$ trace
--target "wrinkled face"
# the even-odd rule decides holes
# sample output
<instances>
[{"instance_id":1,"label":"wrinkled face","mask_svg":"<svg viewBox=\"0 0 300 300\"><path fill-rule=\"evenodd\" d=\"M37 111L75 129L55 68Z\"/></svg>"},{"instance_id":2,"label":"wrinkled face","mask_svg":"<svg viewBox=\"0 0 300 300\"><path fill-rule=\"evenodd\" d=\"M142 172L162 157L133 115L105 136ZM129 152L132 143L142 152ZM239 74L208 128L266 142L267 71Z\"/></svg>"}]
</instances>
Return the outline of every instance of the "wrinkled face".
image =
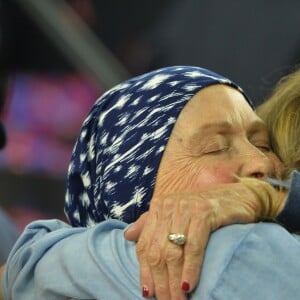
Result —
<instances>
[{"instance_id":1,"label":"wrinkled face","mask_svg":"<svg viewBox=\"0 0 300 300\"><path fill-rule=\"evenodd\" d=\"M218 84L202 89L191 99L182 111L174 127L159 167L154 194L194 191L218 183L231 183L237 181L236 176L242 177L246 176L255 177L263 179L267 176L278 174L282 168L282 164L270 149L267 129L262 120L258 117L245 100L242 94L235 89L225 85Z\"/></svg>"}]
</instances>

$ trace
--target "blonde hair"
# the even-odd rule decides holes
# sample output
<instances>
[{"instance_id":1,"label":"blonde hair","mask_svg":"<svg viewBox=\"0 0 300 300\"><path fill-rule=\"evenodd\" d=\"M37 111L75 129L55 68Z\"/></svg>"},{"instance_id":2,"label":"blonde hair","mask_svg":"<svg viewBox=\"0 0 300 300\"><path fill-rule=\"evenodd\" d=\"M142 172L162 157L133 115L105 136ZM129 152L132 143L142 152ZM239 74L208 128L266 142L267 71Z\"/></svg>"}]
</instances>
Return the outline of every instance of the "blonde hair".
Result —
<instances>
[{"instance_id":1,"label":"blonde hair","mask_svg":"<svg viewBox=\"0 0 300 300\"><path fill-rule=\"evenodd\" d=\"M288 178L294 168L300 171L300 68L287 76L282 78L276 86L272 93L257 109L257 113L265 122L269 129L272 148L285 164L287 170L283 177ZM286 195L284 189L277 190L267 183L255 178L240 178L240 182L244 184L248 189L252 191L258 200L260 205L260 210L258 215L258 219L264 219L274 221L282 209Z\"/></svg>"},{"instance_id":2,"label":"blonde hair","mask_svg":"<svg viewBox=\"0 0 300 300\"><path fill-rule=\"evenodd\" d=\"M300 171L300 68L289 75L282 78L277 85L269 98L266 99L264 103L257 107L257 113L266 123L270 131L271 144L275 152L282 160L290 172L293 169Z\"/></svg>"}]
</instances>

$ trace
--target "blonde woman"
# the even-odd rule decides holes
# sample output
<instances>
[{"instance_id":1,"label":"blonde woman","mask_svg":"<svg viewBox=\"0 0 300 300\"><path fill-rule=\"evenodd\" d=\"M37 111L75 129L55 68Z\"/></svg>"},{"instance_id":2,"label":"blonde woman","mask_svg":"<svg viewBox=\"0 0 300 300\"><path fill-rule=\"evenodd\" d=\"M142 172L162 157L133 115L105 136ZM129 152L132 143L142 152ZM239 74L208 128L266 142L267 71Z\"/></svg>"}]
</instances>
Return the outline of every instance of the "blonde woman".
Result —
<instances>
[{"instance_id":1,"label":"blonde woman","mask_svg":"<svg viewBox=\"0 0 300 300\"><path fill-rule=\"evenodd\" d=\"M300 69L297 70L283 78L277 85L270 97L262 104L257 109L257 113L265 122L269 129L271 139L271 145L273 149L285 164L287 169L287 176L294 169L300 170L300 89Z\"/></svg>"}]
</instances>

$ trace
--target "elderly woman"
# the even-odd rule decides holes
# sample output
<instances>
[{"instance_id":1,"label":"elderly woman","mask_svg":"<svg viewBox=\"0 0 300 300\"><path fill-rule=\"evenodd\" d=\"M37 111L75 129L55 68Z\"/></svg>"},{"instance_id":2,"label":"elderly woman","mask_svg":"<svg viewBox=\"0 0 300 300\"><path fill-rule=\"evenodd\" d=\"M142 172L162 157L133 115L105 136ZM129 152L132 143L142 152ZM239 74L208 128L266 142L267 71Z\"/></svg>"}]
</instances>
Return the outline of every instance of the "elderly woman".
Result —
<instances>
[{"instance_id":1,"label":"elderly woman","mask_svg":"<svg viewBox=\"0 0 300 300\"><path fill-rule=\"evenodd\" d=\"M224 225L235 223L248 223L263 219L275 219L282 207L284 200L264 180L281 172L282 165L270 149L267 128L252 110L250 101L238 86L224 77L205 69L195 67L179 66L161 69L129 80L106 92L95 104L83 126L70 164L68 187L65 210L73 227L56 220L38 221L28 226L12 251L3 275L2 286L5 299L138 299L156 294L158 299L184 299L197 283L188 273L199 273L203 254L210 232ZM259 244L270 245L270 235L274 238L287 234L286 242L293 248L287 232L277 225L253 224L247 226L237 225L223 229L223 234L211 239L207 249L216 254L222 245L223 254L217 260L214 254L205 259L203 272L200 283L191 297L209 299L209 293L223 291L224 286L214 284L219 281L205 276L206 270L214 268L216 276L222 275L222 266L239 251L247 249L245 242L255 234ZM133 222L148 210L149 214L141 240L148 238L151 244L148 262L140 257L142 289L141 293L135 243L125 240L123 235L128 223ZM253 246L254 251L247 256L255 265L259 253L271 265L278 257ZM229 299L237 289L231 286L224 299ZM262 186L267 192L265 196L258 197L257 189ZM150 270L155 284L145 284ZM234 274L235 284L249 286ZM251 183L238 183L238 177L247 177ZM270 289L266 281L261 287L263 294ZM144 248L138 246L138 256L143 257ZM262 279L269 272L262 267ZM243 298L246 287L237 298ZM224 243L224 236L228 238L228 243ZM220 262L213 267L214 260ZM247 274L247 268L240 271ZM258 279L256 273L252 279Z\"/></svg>"}]
</instances>

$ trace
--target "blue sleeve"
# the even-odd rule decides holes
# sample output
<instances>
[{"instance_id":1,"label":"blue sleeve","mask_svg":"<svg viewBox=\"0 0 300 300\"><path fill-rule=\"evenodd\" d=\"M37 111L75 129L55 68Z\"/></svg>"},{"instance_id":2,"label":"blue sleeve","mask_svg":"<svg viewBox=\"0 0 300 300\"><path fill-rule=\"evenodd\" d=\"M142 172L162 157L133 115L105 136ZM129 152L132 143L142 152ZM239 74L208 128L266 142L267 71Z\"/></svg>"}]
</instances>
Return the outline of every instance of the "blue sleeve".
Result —
<instances>
[{"instance_id":1,"label":"blue sleeve","mask_svg":"<svg viewBox=\"0 0 300 300\"><path fill-rule=\"evenodd\" d=\"M103 222L92 228L74 228L58 220L35 221L28 226L15 245L9 257L2 279L2 287L5 299L9 300L60 299L125 299L142 299L141 290L139 283L138 265L135 252L135 243L126 241L123 236L124 229L128 224L114 220Z\"/></svg>"},{"instance_id":2,"label":"blue sleeve","mask_svg":"<svg viewBox=\"0 0 300 300\"><path fill-rule=\"evenodd\" d=\"M115 220L105 221L92 228L73 228L62 222L55 220L34 222L28 226L15 245L9 257L2 281L2 285L5 300L21 300L79 299L143 299L139 283L138 264L135 251L135 243L124 240L123 234L126 224ZM260 223L256 224L226 226L212 234L206 252L200 283L190 298L195 299L218 300L232 300L237 299L252 300L255 293L255 300L266 299L278 300L285 299L296 299L300 293L300 286L297 278L300 273L300 264L296 264L300 251L300 241L298 235L293 235L277 224Z\"/></svg>"},{"instance_id":3,"label":"blue sleeve","mask_svg":"<svg viewBox=\"0 0 300 300\"><path fill-rule=\"evenodd\" d=\"M208 245L201 275L200 282L194 294L195 299L218 300L263 300L270 299L274 300L295 299L299 299L300 291L299 277L300 273L300 264L298 261L300 253L300 236L292 234L280 225L271 223L255 223L257 224L237 225L227 226L215 232L211 237Z\"/></svg>"},{"instance_id":4,"label":"blue sleeve","mask_svg":"<svg viewBox=\"0 0 300 300\"><path fill-rule=\"evenodd\" d=\"M292 174L291 183L288 195L287 201L281 213L277 216L277 221L282 224L287 228L292 231L299 231L300 233L300 173L296 171L295 170Z\"/></svg>"}]
</instances>

